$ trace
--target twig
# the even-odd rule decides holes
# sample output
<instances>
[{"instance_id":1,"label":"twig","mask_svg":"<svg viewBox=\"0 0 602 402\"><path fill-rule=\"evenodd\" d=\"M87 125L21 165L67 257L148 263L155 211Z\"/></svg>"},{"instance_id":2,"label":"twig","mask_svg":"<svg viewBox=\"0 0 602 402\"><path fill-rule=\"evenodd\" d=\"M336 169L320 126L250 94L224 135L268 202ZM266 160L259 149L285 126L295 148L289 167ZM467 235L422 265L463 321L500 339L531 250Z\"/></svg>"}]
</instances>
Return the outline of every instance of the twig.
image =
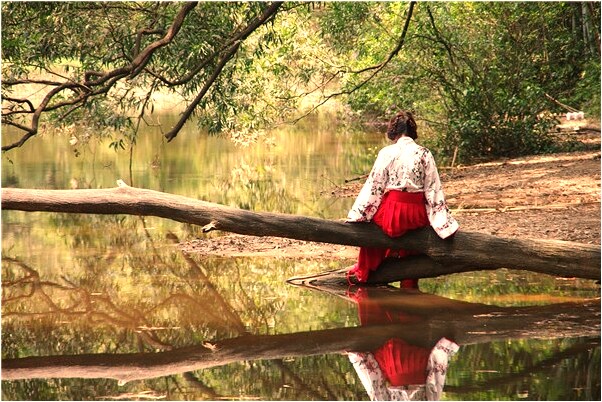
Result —
<instances>
[{"instance_id":1,"label":"twig","mask_svg":"<svg viewBox=\"0 0 602 402\"><path fill-rule=\"evenodd\" d=\"M411 1L409 7L408 12L403 29L402 33L396 47L389 55L386 60L378 64L359 70L349 72L353 74L359 74L374 70L370 76L365 79L360 83L351 89L332 93L325 97L324 99L301 116L291 122L294 124L311 114L321 106L336 97L343 95L350 95L358 90L368 83L374 77L383 70L386 65L399 53L405 41L405 38L408 30L414 7L417 2Z\"/></svg>"},{"instance_id":2,"label":"twig","mask_svg":"<svg viewBox=\"0 0 602 402\"><path fill-rule=\"evenodd\" d=\"M560 106L564 108L570 112L577 112L578 110L562 103L548 94L547 93L545 94L546 98L547 98L555 103Z\"/></svg>"},{"instance_id":3,"label":"twig","mask_svg":"<svg viewBox=\"0 0 602 402\"><path fill-rule=\"evenodd\" d=\"M366 174L353 178L349 179L345 179L344 182L347 183L359 180L366 179L369 175L370 174Z\"/></svg>"},{"instance_id":4,"label":"twig","mask_svg":"<svg viewBox=\"0 0 602 402\"><path fill-rule=\"evenodd\" d=\"M237 52L242 42L258 28L267 22L274 18L282 2L275 2L268 6L261 15L252 20L242 32L238 38L230 48L226 52L219 62L212 74L195 98L182 114L179 120L171 130L164 134L168 142L172 141L177 135L196 108L217 79L228 62Z\"/></svg>"},{"instance_id":5,"label":"twig","mask_svg":"<svg viewBox=\"0 0 602 402\"><path fill-rule=\"evenodd\" d=\"M456 213L465 213L484 212L488 213L493 212L509 212L531 210L559 209L569 208L575 206L600 204L600 201L594 201L590 202L565 203L559 204L538 205L516 206L494 207L472 208L462 208L452 209L451 212Z\"/></svg>"},{"instance_id":6,"label":"twig","mask_svg":"<svg viewBox=\"0 0 602 402\"><path fill-rule=\"evenodd\" d=\"M458 147L456 144L453 155L451 165L451 174L453 175L455 163L458 151Z\"/></svg>"}]
</instances>

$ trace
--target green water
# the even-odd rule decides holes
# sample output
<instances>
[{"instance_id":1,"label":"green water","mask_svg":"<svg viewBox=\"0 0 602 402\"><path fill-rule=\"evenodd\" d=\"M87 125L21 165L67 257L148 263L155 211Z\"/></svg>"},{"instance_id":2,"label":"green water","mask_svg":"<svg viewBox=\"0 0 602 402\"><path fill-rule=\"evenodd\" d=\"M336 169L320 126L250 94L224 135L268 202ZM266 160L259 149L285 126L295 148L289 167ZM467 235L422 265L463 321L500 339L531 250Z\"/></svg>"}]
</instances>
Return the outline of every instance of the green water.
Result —
<instances>
[{"instance_id":1,"label":"green water","mask_svg":"<svg viewBox=\"0 0 602 402\"><path fill-rule=\"evenodd\" d=\"M99 400L130 399L205 400L366 400L368 396L344 352L346 347L361 341L362 324L356 303L347 298L346 289L335 294L290 286L284 280L295 275L337 268L351 263L307 256L301 259L204 257L183 254L168 234L184 241L206 236L197 227L155 218L2 211L2 359L36 358L40 371L2 380L2 400ZM68 137L47 134L2 157L2 185L25 188L109 188L120 178L132 185L258 211L271 211L337 219L345 216L354 199L330 197L330 191L345 180L368 171L379 147L386 144L380 134L349 129L337 124L335 118L323 114L294 127L277 130L255 144L243 148L224 138L210 137L189 126L170 144L163 142L158 128L148 128L137 140L130 168L129 152L109 150L108 141L71 147ZM555 334L530 338L502 337L463 344L450 363L443 400L600 400L600 336L565 337ZM598 286L587 280L559 280L543 275L501 270L492 273L478 272L421 281L421 292L438 295L444 300L486 303L501 306L523 306L599 296ZM138 368L158 353L172 353L176 362L191 361L190 371L167 365L158 375ZM220 344L237 345L236 353L228 347L216 353L229 359L186 358L186 348ZM43 357L85 355L87 363L106 358L95 370L67 362L56 364ZM412 296L393 290L394 297L402 305ZM137 353L134 365L119 363L121 358ZM125 374L138 375L139 380L119 381ZM409 315L413 309L397 306ZM374 290L375 304L380 291Z\"/></svg>"}]
</instances>

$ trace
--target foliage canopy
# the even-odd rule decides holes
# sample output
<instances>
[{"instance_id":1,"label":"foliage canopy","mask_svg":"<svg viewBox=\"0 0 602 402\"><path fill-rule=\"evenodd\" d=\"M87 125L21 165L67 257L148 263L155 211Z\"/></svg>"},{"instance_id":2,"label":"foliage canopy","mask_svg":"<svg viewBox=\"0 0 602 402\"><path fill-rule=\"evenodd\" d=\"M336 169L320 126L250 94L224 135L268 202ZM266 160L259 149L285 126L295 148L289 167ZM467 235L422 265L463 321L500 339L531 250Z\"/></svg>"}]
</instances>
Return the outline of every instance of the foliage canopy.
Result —
<instances>
[{"instance_id":1,"label":"foliage canopy","mask_svg":"<svg viewBox=\"0 0 602 402\"><path fill-rule=\"evenodd\" d=\"M334 97L343 101L354 115L363 120L385 119L397 108L414 109L426 133L431 132L432 147L447 156L457 148L462 159L515 155L552 150L555 142L548 134L555 118L545 112L558 108L550 99L578 107L597 117L600 112L600 3L508 2L465 3L461 2L333 2L329 3L251 2L6 2L2 4L2 123L24 132L19 140L1 147L5 151L19 146L38 133L45 121L99 133L121 132L122 139L112 145L123 147L124 139L134 144L139 124L149 123L160 93L181 100L183 108L179 121L164 134L170 142L193 116L209 133L227 132L237 138L312 111Z\"/></svg>"}]
</instances>

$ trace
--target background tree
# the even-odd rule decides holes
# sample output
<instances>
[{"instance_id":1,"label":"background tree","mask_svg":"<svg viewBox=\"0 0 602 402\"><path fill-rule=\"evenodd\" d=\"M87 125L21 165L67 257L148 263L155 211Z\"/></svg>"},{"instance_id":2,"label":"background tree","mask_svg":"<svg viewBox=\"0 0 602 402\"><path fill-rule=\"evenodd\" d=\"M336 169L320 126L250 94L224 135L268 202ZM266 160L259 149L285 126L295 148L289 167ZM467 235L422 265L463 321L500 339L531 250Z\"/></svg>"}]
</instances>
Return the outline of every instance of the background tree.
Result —
<instances>
[{"instance_id":1,"label":"background tree","mask_svg":"<svg viewBox=\"0 0 602 402\"><path fill-rule=\"evenodd\" d=\"M156 91L163 90L183 98L187 105L180 118L165 134L168 140L174 139L185 122L198 111L205 112L201 121L212 131L223 130L233 115L254 112L248 103L245 110L236 110L234 94L238 86L237 73L252 62L250 55L261 55L275 38L269 24L282 6L282 2L222 3L113 3L26 3L16 2L2 4L3 70L3 123L19 128L25 133L19 141L3 146L3 150L18 147L38 132L43 116L47 114L62 124L85 124L97 129L130 130L153 109L152 97ZM38 85L45 96L36 104L30 99L17 97L19 85ZM43 72L48 78L31 78L34 72ZM253 42L247 40L252 33L259 35Z\"/></svg>"},{"instance_id":2,"label":"background tree","mask_svg":"<svg viewBox=\"0 0 602 402\"><path fill-rule=\"evenodd\" d=\"M193 118L209 133L233 133L235 140L274 124L298 118L301 105L311 111L333 98L341 99L361 120L385 119L398 107L416 110L430 146L442 156L450 156L457 150L462 161L558 150L554 139L549 134L555 118L545 112L557 108L550 99L573 105L597 117L600 112L600 4L541 2L435 3L375 2L289 3L242 2L180 3L53 3L18 2L2 4L3 110L2 123L23 130L20 140L2 147L5 151L19 146L37 133L44 121L99 133L122 133L112 144L115 148L134 144L138 128L154 109L154 93L165 93L181 98L185 106L178 121L163 134L171 142L185 123ZM22 86L39 88L38 100L22 95Z\"/></svg>"},{"instance_id":3,"label":"background tree","mask_svg":"<svg viewBox=\"0 0 602 402\"><path fill-rule=\"evenodd\" d=\"M457 146L462 159L469 160L478 157L510 156L556 150L554 139L548 134L555 121L546 111L558 109L546 95L583 109L591 116L600 117L600 54L599 27L592 21L599 21L600 9L597 3L429 3L417 4L402 52L377 76L366 85L349 95L349 104L359 114L384 119L396 108L409 108L417 111L427 132L432 131L432 146L449 157ZM403 3L388 3L375 5L334 3L323 22L325 36L342 55L350 60L354 70L369 65L394 45L395 39L402 28ZM348 88L357 86L357 77L343 78L342 87Z\"/></svg>"}]
</instances>

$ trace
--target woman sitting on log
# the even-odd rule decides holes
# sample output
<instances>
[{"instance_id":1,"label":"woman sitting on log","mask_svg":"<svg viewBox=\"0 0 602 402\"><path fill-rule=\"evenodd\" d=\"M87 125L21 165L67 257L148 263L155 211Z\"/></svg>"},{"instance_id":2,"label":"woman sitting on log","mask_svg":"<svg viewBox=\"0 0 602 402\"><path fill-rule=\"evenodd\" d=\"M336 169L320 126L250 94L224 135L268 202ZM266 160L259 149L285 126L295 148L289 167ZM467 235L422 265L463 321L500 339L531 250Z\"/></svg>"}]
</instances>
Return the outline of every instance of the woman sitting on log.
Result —
<instances>
[{"instance_id":1,"label":"woman sitting on log","mask_svg":"<svg viewBox=\"0 0 602 402\"><path fill-rule=\"evenodd\" d=\"M443 240L455 233L459 226L457 222L452 216L447 206L435 162L431 152L426 148L414 143L417 136L417 127L412 114L407 111L400 111L388 122L387 137L394 143L381 149L370 173L353 206L348 214L347 222L374 222L388 235L392 237L401 236L410 230L430 225ZM358 282L366 282L371 271L376 270L381 262L388 257L404 257L415 253L413 251L360 247L358 262L349 270L348 275L355 275ZM408 279L401 282L401 286L407 288L418 288L418 279Z\"/></svg>"}]
</instances>

